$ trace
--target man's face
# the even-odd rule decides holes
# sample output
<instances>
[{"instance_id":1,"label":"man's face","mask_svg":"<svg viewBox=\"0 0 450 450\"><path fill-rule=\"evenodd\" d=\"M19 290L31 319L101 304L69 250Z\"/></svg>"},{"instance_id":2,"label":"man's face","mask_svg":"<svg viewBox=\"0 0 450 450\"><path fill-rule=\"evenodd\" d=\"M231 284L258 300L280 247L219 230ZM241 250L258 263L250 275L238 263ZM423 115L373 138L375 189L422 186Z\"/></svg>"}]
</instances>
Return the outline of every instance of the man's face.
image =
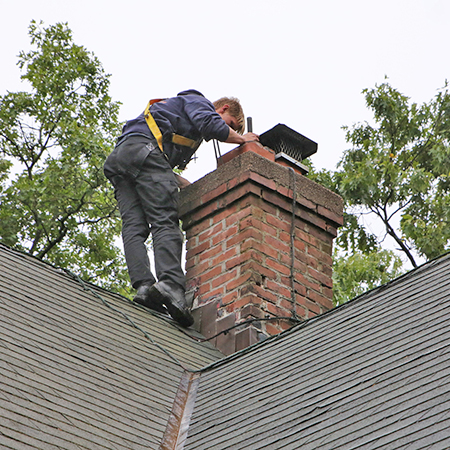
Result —
<instances>
[{"instance_id":1,"label":"man's face","mask_svg":"<svg viewBox=\"0 0 450 450\"><path fill-rule=\"evenodd\" d=\"M225 105L217 110L216 109L217 112L222 118L228 126L229 126L235 131L239 129L239 124L236 118L230 115L228 111L229 106Z\"/></svg>"},{"instance_id":2,"label":"man's face","mask_svg":"<svg viewBox=\"0 0 450 450\"><path fill-rule=\"evenodd\" d=\"M238 121L226 111L225 113L221 114L222 119L236 132L239 127Z\"/></svg>"}]
</instances>

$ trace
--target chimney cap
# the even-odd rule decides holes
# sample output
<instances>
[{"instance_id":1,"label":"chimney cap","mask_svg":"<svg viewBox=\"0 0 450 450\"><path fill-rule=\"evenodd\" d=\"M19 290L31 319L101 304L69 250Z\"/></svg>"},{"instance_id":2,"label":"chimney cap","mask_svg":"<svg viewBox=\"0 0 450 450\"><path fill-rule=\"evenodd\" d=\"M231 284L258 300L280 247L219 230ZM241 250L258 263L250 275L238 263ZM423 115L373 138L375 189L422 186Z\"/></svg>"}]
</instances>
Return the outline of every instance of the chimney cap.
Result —
<instances>
[{"instance_id":1,"label":"chimney cap","mask_svg":"<svg viewBox=\"0 0 450 450\"><path fill-rule=\"evenodd\" d=\"M317 152L318 144L310 139L304 136L283 124L280 123L271 129L261 134L259 138L262 145L271 148L276 154L282 152L300 162L306 158Z\"/></svg>"}]
</instances>

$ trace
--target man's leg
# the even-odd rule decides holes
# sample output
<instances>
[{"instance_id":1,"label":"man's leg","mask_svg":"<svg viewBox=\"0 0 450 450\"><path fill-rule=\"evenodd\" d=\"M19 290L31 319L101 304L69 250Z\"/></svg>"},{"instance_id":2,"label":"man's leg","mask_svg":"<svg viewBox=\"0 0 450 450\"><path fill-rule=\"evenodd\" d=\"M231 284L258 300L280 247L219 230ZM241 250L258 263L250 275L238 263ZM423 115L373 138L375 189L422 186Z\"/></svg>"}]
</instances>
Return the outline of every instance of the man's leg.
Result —
<instances>
[{"instance_id":1,"label":"man's leg","mask_svg":"<svg viewBox=\"0 0 450 450\"><path fill-rule=\"evenodd\" d=\"M121 177L115 177L114 181L115 193L122 219L122 236L126 261L129 274L132 286L136 289L144 283L154 284L156 280L151 272L147 248L145 244L150 232L150 228L145 217L138 193L137 192L133 180Z\"/></svg>"},{"instance_id":2,"label":"man's leg","mask_svg":"<svg viewBox=\"0 0 450 450\"><path fill-rule=\"evenodd\" d=\"M174 174L167 161L158 148L149 154L136 180L136 190L146 217L146 222L151 224L152 241L155 260L155 270L158 281L171 282L185 289L185 276L181 266L183 237L179 227L178 206L178 186Z\"/></svg>"},{"instance_id":3,"label":"man's leg","mask_svg":"<svg viewBox=\"0 0 450 450\"><path fill-rule=\"evenodd\" d=\"M178 185L172 170L169 164L159 149L155 149L146 159L136 180L136 190L139 194L146 217L147 222L151 224L156 273L158 281L151 289L149 293L150 299L156 303L165 305L172 317L183 326L188 327L194 322L187 306L185 296L185 276L181 267L182 235L179 225L178 210Z\"/></svg>"}]
</instances>

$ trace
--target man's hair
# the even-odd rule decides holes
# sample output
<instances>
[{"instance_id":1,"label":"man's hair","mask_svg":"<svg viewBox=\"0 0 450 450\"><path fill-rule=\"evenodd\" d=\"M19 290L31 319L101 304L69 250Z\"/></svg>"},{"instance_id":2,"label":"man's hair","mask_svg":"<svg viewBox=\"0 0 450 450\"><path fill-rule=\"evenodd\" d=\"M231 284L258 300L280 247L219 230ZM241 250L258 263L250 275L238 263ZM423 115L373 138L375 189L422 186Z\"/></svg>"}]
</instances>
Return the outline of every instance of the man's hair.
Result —
<instances>
[{"instance_id":1,"label":"man's hair","mask_svg":"<svg viewBox=\"0 0 450 450\"><path fill-rule=\"evenodd\" d=\"M216 110L227 104L229 106L228 113L238 121L239 127L236 132L242 135L245 129L245 119L243 110L241 105L239 99L232 97L222 97L214 102L213 104Z\"/></svg>"}]
</instances>

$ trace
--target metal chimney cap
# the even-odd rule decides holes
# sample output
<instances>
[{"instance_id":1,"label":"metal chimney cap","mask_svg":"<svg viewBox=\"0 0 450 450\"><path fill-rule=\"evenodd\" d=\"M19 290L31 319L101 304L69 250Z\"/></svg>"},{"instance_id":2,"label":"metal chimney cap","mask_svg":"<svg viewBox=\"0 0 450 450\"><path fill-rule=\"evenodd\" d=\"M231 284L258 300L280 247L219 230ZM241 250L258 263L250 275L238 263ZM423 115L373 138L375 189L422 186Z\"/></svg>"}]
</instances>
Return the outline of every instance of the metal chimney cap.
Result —
<instances>
[{"instance_id":1,"label":"metal chimney cap","mask_svg":"<svg viewBox=\"0 0 450 450\"><path fill-rule=\"evenodd\" d=\"M317 152L318 144L283 124L279 124L271 129L261 134L259 138L261 144L270 148L277 154L282 152L300 162L306 158Z\"/></svg>"}]
</instances>

